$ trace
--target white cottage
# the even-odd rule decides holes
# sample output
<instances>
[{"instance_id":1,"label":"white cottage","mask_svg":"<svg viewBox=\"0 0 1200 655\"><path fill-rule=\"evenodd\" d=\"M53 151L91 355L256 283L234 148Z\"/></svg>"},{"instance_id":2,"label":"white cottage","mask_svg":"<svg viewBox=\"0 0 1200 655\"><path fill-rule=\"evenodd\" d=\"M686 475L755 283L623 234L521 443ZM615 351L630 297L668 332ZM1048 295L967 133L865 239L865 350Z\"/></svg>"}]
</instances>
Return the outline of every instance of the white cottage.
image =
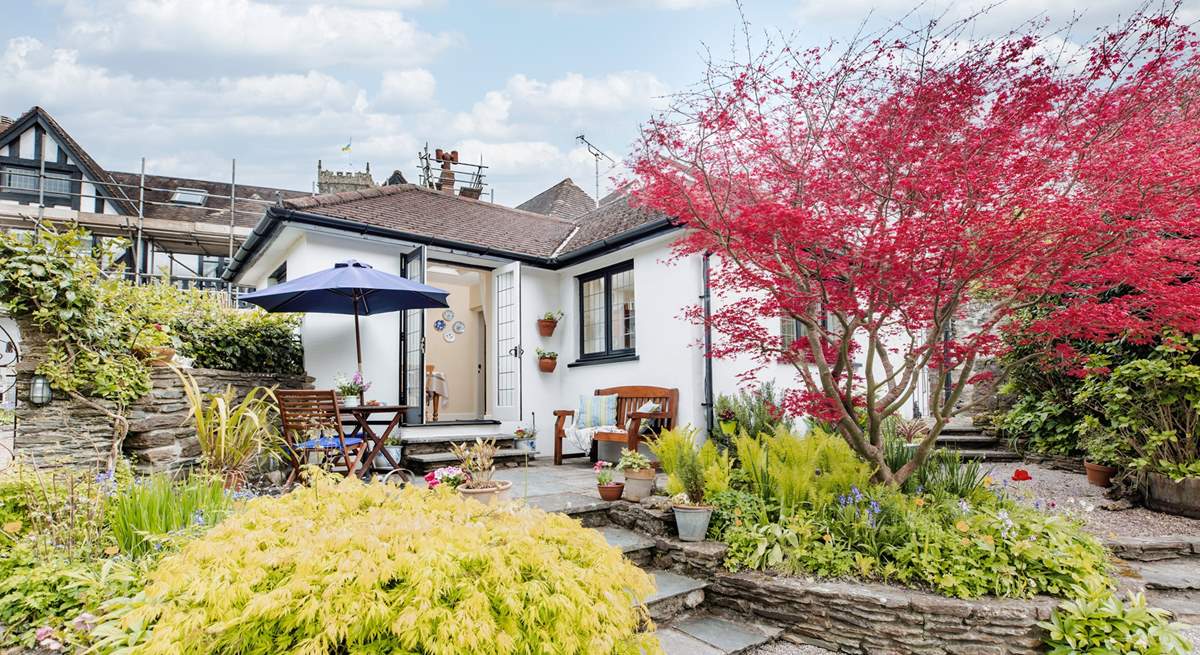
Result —
<instances>
[{"instance_id":1,"label":"white cottage","mask_svg":"<svg viewBox=\"0 0 1200 655\"><path fill-rule=\"evenodd\" d=\"M711 421L708 410L716 394L735 392L744 363L708 360L704 353L705 330L680 318L684 308L705 300L707 264L700 255L667 263L680 230L669 218L632 208L624 195L614 194L597 203L568 179L515 209L408 184L288 200L266 212L225 273L227 278L258 289L326 268L350 258L448 290L450 308L368 317L362 323L365 376L372 384L366 398L411 406L404 435L472 435L472 429L505 432L537 421L539 452L553 451L553 409L574 409L580 397L602 387L648 385L680 389L678 422L706 429ZM351 325L343 315L306 315L302 331L307 369L320 388L330 388L336 376L352 372L355 359ZM424 402L427 365L442 376L449 401L433 417L433 406ZM546 313L560 311L564 315L552 337L539 336L536 320ZM559 353L554 373L539 372L536 349ZM793 371L781 365L775 375L782 384L791 384Z\"/></svg>"}]
</instances>

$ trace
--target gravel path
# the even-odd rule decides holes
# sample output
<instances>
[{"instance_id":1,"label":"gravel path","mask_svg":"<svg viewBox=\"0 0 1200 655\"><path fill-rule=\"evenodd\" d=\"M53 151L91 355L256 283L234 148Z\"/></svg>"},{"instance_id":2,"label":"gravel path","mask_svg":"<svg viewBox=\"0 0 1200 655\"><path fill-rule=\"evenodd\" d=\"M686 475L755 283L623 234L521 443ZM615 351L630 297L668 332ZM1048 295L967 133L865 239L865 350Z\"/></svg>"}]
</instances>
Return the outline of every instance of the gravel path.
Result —
<instances>
[{"instance_id":1,"label":"gravel path","mask_svg":"<svg viewBox=\"0 0 1200 655\"><path fill-rule=\"evenodd\" d=\"M1200 520L1170 515L1152 511L1140 507L1118 511L1105 510L1101 507L1110 501L1103 496L1103 489L1089 484L1084 475L1052 469L1028 463L1004 463L992 465L992 476L998 485L1006 485L1014 497L1044 508L1053 502L1055 510L1082 517L1088 529L1099 537L1130 536L1200 535ZM1013 472L1020 467L1030 473L1032 480L1020 482L1012 481Z\"/></svg>"}]
</instances>

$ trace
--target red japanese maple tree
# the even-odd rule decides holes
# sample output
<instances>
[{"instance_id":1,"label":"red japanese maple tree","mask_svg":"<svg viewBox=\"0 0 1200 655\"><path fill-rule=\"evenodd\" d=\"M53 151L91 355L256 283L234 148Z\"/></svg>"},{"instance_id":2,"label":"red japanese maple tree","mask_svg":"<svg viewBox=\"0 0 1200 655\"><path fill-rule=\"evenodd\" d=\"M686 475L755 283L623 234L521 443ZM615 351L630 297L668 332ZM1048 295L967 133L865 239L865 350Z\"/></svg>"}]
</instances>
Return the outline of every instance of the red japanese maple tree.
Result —
<instances>
[{"instance_id":1,"label":"red japanese maple tree","mask_svg":"<svg viewBox=\"0 0 1200 655\"><path fill-rule=\"evenodd\" d=\"M642 206L676 217L688 227L677 254L713 253L717 261L711 284L719 302L706 320L696 307L691 318L708 321L718 336L713 356L750 355L760 368L781 361L793 364L801 384L786 393L786 410L830 421L884 482L901 483L926 459L946 422L971 407L963 390L981 378L980 363L1006 347L998 334L1015 311L1054 299L1057 307L1033 325L1047 337L1150 339L1167 325L1192 332L1200 328L1200 64L1193 33L1166 15L1140 14L1074 50L1036 25L990 40L967 40L967 23L908 31L899 28L838 50L770 47L747 61L710 65L703 82L648 125L633 167L639 183L635 198ZM915 399L924 404L931 428L910 462L894 472L885 463L882 423ZM785 342L776 327L780 318L796 320L799 337ZM929 398L917 398L924 374Z\"/></svg>"}]
</instances>

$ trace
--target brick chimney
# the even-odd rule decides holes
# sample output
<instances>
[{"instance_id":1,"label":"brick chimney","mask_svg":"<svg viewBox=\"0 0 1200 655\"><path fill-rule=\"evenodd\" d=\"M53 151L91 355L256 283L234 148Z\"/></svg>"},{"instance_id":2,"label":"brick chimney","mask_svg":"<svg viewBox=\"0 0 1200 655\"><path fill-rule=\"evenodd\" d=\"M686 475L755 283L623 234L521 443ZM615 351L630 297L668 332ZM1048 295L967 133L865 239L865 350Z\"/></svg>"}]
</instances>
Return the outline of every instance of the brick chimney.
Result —
<instances>
[{"instance_id":1,"label":"brick chimney","mask_svg":"<svg viewBox=\"0 0 1200 655\"><path fill-rule=\"evenodd\" d=\"M4 115L0 115L0 131L6 128L14 122L12 118Z\"/></svg>"}]
</instances>

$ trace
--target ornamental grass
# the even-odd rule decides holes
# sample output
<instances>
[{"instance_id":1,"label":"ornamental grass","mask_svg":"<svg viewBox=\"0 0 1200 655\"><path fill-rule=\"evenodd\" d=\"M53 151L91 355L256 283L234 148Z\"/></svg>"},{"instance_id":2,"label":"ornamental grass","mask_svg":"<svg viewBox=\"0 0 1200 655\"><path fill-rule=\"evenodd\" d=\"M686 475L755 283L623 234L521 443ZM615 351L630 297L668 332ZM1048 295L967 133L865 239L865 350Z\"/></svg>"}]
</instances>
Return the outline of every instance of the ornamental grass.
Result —
<instances>
[{"instance_id":1,"label":"ornamental grass","mask_svg":"<svg viewBox=\"0 0 1200 655\"><path fill-rule=\"evenodd\" d=\"M113 603L94 636L101 638L97 651L153 654L224 653L418 653L432 655L470 653L661 653L642 601L654 590L652 579L606 543L600 534L567 517L513 505L494 507L466 500L448 490L397 489L380 484L364 485L356 480L337 481L318 473L312 484L278 498L258 498L204 536L162 560L150 576L145 591L134 598Z\"/></svg>"}]
</instances>

